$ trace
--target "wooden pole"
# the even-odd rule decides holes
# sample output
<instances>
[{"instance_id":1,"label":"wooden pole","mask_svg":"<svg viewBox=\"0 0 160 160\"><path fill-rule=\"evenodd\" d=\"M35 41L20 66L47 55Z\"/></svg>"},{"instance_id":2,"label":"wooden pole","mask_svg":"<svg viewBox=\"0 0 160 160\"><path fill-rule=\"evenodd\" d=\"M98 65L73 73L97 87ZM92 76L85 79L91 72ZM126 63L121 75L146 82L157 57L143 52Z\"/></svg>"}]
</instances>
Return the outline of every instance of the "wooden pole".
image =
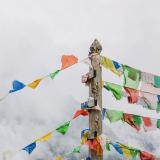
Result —
<instances>
[{"instance_id":1,"label":"wooden pole","mask_svg":"<svg viewBox=\"0 0 160 160\"><path fill-rule=\"evenodd\" d=\"M102 47L98 41L96 38L90 47L90 51L89 56L91 60L91 63L92 67L90 67L90 71L93 70L96 74L95 78L94 78L89 81L89 96L93 98L94 98L95 101L97 101L97 105L102 109L102 69L100 65L100 54L102 50ZM95 137L98 136L102 134L102 116L101 111L93 110L91 110L89 116L89 127L91 131L91 137ZM102 152L102 156L97 156L97 155L94 150L92 150L90 149L91 160L103 160L103 154Z\"/></svg>"}]
</instances>

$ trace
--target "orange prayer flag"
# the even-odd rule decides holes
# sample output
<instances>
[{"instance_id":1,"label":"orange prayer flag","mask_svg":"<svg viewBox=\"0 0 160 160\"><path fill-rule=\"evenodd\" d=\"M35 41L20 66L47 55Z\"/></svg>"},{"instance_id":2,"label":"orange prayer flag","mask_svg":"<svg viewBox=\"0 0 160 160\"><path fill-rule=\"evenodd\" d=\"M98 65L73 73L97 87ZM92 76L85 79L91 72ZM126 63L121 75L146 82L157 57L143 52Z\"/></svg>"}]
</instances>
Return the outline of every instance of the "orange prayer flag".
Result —
<instances>
[{"instance_id":1,"label":"orange prayer flag","mask_svg":"<svg viewBox=\"0 0 160 160\"><path fill-rule=\"evenodd\" d=\"M89 115L88 111L84 110L77 110L73 117L73 119L74 119L81 115L84 116L88 116Z\"/></svg>"},{"instance_id":2,"label":"orange prayer flag","mask_svg":"<svg viewBox=\"0 0 160 160\"><path fill-rule=\"evenodd\" d=\"M34 81L29 84L28 83L28 87L33 88L31 89L35 89L39 84L43 78L39 78L41 79L38 79Z\"/></svg>"},{"instance_id":3,"label":"orange prayer flag","mask_svg":"<svg viewBox=\"0 0 160 160\"><path fill-rule=\"evenodd\" d=\"M71 66L74 64L76 64L78 62L78 58L73 55L63 55L61 59L62 67L61 65L61 70L62 70Z\"/></svg>"},{"instance_id":4,"label":"orange prayer flag","mask_svg":"<svg viewBox=\"0 0 160 160\"><path fill-rule=\"evenodd\" d=\"M150 118L148 117L142 117L143 121L145 126L150 127L152 126L152 123Z\"/></svg>"},{"instance_id":5,"label":"orange prayer flag","mask_svg":"<svg viewBox=\"0 0 160 160\"><path fill-rule=\"evenodd\" d=\"M149 153L142 151L140 151L140 159L143 160L156 160L156 157L153 155Z\"/></svg>"}]
</instances>

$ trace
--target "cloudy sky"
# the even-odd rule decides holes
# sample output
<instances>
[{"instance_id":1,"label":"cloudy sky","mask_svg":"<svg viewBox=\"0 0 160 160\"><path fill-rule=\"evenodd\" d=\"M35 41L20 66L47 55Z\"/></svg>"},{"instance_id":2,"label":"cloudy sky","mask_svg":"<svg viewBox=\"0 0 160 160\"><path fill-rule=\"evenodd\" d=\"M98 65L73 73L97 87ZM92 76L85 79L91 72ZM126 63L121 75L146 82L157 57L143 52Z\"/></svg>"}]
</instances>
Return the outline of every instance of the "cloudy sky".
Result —
<instances>
[{"instance_id":1,"label":"cloudy sky","mask_svg":"<svg viewBox=\"0 0 160 160\"><path fill-rule=\"evenodd\" d=\"M159 43L160 39L160 9L159 11L160 1L156 0L83 0L4 0L0 0L0 96L3 96L11 87L12 80L16 79L26 83L30 82L45 75L59 67L62 54L74 54L81 59L87 57L89 48L95 37L100 41L103 47L102 54L107 56L120 62L138 68L142 70L160 75L159 65L160 51L160 47ZM88 88L81 84L81 75L88 71L88 66L83 64L79 64L64 71L53 81L49 79L44 80L36 90L26 89L11 95L7 97L4 101L0 102L0 160L2 160L2 153L6 151L11 152L15 152L39 137L71 118L74 111L80 107L80 103L84 101L88 98ZM54 138L47 143L43 143L39 144L33 154L29 156L23 151L17 153L11 160L53 160L55 155L58 155L64 152L69 152L71 149L79 144L80 134L81 130L87 128L87 118L78 118L72 125L69 132L66 136L61 136L55 133ZM107 123L104 127L104 132L111 138L154 153L159 156L160 143L156 140L160 137L160 132L158 131L147 133L137 133L131 128L121 123L117 123L112 125ZM117 103L111 95L103 91L103 107L114 108L125 111L142 115L148 115L154 117L160 117L154 112L150 112L139 106L129 105L126 100ZM110 72L103 70L103 78L108 81L116 82L120 84L122 80L116 77ZM105 155L105 158L110 156L119 157L114 151ZM77 156L77 160L88 154L85 148L83 155ZM69 156L68 159L73 159Z\"/></svg>"}]
</instances>

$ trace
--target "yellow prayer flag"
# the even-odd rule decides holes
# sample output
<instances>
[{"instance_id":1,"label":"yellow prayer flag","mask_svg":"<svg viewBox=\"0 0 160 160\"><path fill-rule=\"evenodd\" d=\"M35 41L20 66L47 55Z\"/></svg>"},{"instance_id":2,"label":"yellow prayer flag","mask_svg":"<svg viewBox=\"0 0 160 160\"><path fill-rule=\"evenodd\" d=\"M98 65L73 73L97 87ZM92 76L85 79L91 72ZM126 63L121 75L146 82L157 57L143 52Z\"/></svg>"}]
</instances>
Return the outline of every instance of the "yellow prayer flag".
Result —
<instances>
[{"instance_id":1,"label":"yellow prayer flag","mask_svg":"<svg viewBox=\"0 0 160 160\"><path fill-rule=\"evenodd\" d=\"M126 147L121 146L121 149L123 153L126 157L127 158L132 158L132 155L130 149L124 148Z\"/></svg>"},{"instance_id":2,"label":"yellow prayer flag","mask_svg":"<svg viewBox=\"0 0 160 160\"><path fill-rule=\"evenodd\" d=\"M62 157L60 156L58 156L54 159L57 160L62 160Z\"/></svg>"},{"instance_id":3,"label":"yellow prayer flag","mask_svg":"<svg viewBox=\"0 0 160 160\"><path fill-rule=\"evenodd\" d=\"M39 84L43 78L39 78L41 79L38 79L29 84L28 83L28 87L33 88L31 89L35 89Z\"/></svg>"},{"instance_id":4,"label":"yellow prayer flag","mask_svg":"<svg viewBox=\"0 0 160 160\"><path fill-rule=\"evenodd\" d=\"M107 69L111 70L112 72L119 76L121 76L122 73L117 70L114 65L112 61L112 60L109 59L109 58L102 56L101 57L101 65Z\"/></svg>"},{"instance_id":5,"label":"yellow prayer flag","mask_svg":"<svg viewBox=\"0 0 160 160\"><path fill-rule=\"evenodd\" d=\"M47 141L53 137L53 134L51 133L49 133L36 140L36 142Z\"/></svg>"}]
</instances>

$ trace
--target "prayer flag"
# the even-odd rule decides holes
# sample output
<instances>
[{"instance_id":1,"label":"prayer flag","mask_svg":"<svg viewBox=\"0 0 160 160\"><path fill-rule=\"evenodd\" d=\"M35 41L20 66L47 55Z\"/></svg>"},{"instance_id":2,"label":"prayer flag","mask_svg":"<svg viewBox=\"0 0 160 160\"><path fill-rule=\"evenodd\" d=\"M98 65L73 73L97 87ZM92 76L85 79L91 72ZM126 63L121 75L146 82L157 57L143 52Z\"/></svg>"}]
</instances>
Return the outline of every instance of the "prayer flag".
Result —
<instances>
[{"instance_id":1,"label":"prayer flag","mask_svg":"<svg viewBox=\"0 0 160 160\"><path fill-rule=\"evenodd\" d=\"M156 160L156 157L153 155L144 151L140 151L140 159L143 160Z\"/></svg>"},{"instance_id":2,"label":"prayer flag","mask_svg":"<svg viewBox=\"0 0 160 160\"><path fill-rule=\"evenodd\" d=\"M109 91L111 91L116 99L119 100L122 98L122 87L119 85L113 83L105 82L104 87L106 89Z\"/></svg>"},{"instance_id":3,"label":"prayer flag","mask_svg":"<svg viewBox=\"0 0 160 160\"><path fill-rule=\"evenodd\" d=\"M140 127L138 123L137 125L134 121L133 115L131 114L129 114L125 113L124 115L123 113L123 118L124 122L126 122L127 123L138 131L140 130Z\"/></svg>"},{"instance_id":4,"label":"prayer flag","mask_svg":"<svg viewBox=\"0 0 160 160\"><path fill-rule=\"evenodd\" d=\"M13 89L8 92L10 93L15 92L22 89L26 86L25 84L19 81L15 80L12 82L12 85Z\"/></svg>"},{"instance_id":5,"label":"prayer flag","mask_svg":"<svg viewBox=\"0 0 160 160\"><path fill-rule=\"evenodd\" d=\"M70 121L67 122L56 129L56 131L62 134L63 135L65 135L66 134L68 130L70 125Z\"/></svg>"},{"instance_id":6,"label":"prayer flag","mask_svg":"<svg viewBox=\"0 0 160 160\"><path fill-rule=\"evenodd\" d=\"M142 117L144 126L144 130L147 132L148 131L155 130L157 127L157 120L152 118L146 117Z\"/></svg>"},{"instance_id":7,"label":"prayer flag","mask_svg":"<svg viewBox=\"0 0 160 160\"><path fill-rule=\"evenodd\" d=\"M43 78L39 78L41 79L38 79L29 84L28 83L28 87L33 88L31 89L35 89L39 84Z\"/></svg>"},{"instance_id":8,"label":"prayer flag","mask_svg":"<svg viewBox=\"0 0 160 160\"><path fill-rule=\"evenodd\" d=\"M81 149L81 146L77 146L79 147L75 147L72 152L73 153L80 153Z\"/></svg>"},{"instance_id":9,"label":"prayer flag","mask_svg":"<svg viewBox=\"0 0 160 160\"><path fill-rule=\"evenodd\" d=\"M125 91L129 94L128 98L128 102L131 103L137 103L138 101L139 95L139 91L137 90L126 87L124 87Z\"/></svg>"},{"instance_id":10,"label":"prayer flag","mask_svg":"<svg viewBox=\"0 0 160 160\"><path fill-rule=\"evenodd\" d=\"M160 128L160 119L158 119L157 122L157 128Z\"/></svg>"},{"instance_id":11,"label":"prayer flag","mask_svg":"<svg viewBox=\"0 0 160 160\"><path fill-rule=\"evenodd\" d=\"M60 156L58 156L54 159L57 160L62 160L62 157Z\"/></svg>"},{"instance_id":12,"label":"prayer flag","mask_svg":"<svg viewBox=\"0 0 160 160\"><path fill-rule=\"evenodd\" d=\"M138 71L138 70L133 68L126 65L121 65L123 66L124 78L124 86L127 87L131 88L136 89L138 88L140 81L140 71Z\"/></svg>"},{"instance_id":13,"label":"prayer flag","mask_svg":"<svg viewBox=\"0 0 160 160\"><path fill-rule=\"evenodd\" d=\"M102 119L104 120L107 115L107 110L108 109L104 108L102 110Z\"/></svg>"},{"instance_id":14,"label":"prayer flag","mask_svg":"<svg viewBox=\"0 0 160 160\"><path fill-rule=\"evenodd\" d=\"M118 65L113 63L113 61L106 57L102 56L101 55L101 59L100 62L103 67L107 69L108 69L114 73L119 76L121 76L122 73L116 69L118 66Z\"/></svg>"},{"instance_id":15,"label":"prayer flag","mask_svg":"<svg viewBox=\"0 0 160 160\"><path fill-rule=\"evenodd\" d=\"M154 76L154 85L156 88L160 88L160 76Z\"/></svg>"},{"instance_id":16,"label":"prayer flag","mask_svg":"<svg viewBox=\"0 0 160 160\"><path fill-rule=\"evenodd\" d=\"M47 141L53 137L52 133L49 133L36 140L36 142Z\"/></svg>"},{"instance_id":17,"label":"prayer flag","mask_svg":"<svg viewBox=\"0 0 160 160\"><path fill-rule=\"evenodd\" d=\"M123 112L119 111L111 110L107 110L107 114L106 112L107 116L107 117L110 121L111 122L115 122L121 120L123 117Z\"/></svg>"},{"instance_id":18,"label":"prayer flag","mask_svg":"<svg viewBox=\"0 0 160 160\"><path fill-rule=\"evenodd\" d=\"M81 109L83 110L77 110L73 117L73 119L74 119L81 115L84 116L88 116L89 115L88 111Z\"/></svg>"},{"instance_id":19,"label":"prayer flag","mask_svg":"<svg viewBox=\"0 0 160 160\"><path fill-rule=\"evenodd\" d=\"M142 121L141 117L137 115L133 115L133 120L134 124L140 127L142 123Z\"/></svg>"},{"instance_id":20,"label":"prayer flag","mask_svg":"<svg viewBox=\"0 0 160 160\"><path fill-rule=\"evenodd\" d=\"M49 74L49 77L52 79L54 79L57 74L58 76L58 73L62 70L58 70L54 72Z\"/></svg>"},{"instance_id":21,"label":"prayer flag","mask_svg":"<svg viewBox=\"0 0 160 160\"><path fill-rule=\"evenodd\" d=\"M123 153L120 147L117 143L111 143L111 144L114 148L119 154L123 155Z\"/></svg>"},{"instance_id":22,"label":"prayer flag","mask_svg":"<svg viewBox=\"0 0 160 160\"><path fill-rule=\"evenodd\" d=\"M138 150L122 144L119 144L120 148L121 146L122 151L126 158L131 159L136 158L137 155L139 151Z\"/></svg>"},{"instance_id":23,"label":"prayer flag","mask_svg":"<svg viewBox=\"0 0 160 160\"><path fill-rule=\"evenodd\" d=\"M24 151L28 152L28 154L31 154L36 147L36 142L33 142L33 143L29 145L22 149L22 150L26 150Z\"/></svg>"},{"instance_id":24,"label":"prayer flag","mask_svg":"<svg viewBox=\"0 0 160 160\"><path fill-rule=\"evenodd\" d=\"M153 86L154 84L154 75L146 72L142 72L141 70L140 75L141 75L140 78L141 76L141 81L152 84Z\"/></svg>"},{"instance_id":25,"label":"prayer flag","mask_svg":"<svg viewBox=\"0 0 160 160\"><path fill-rule=\"evenodd\" d=\"M73 55L63 55L61 59L62 67L61 65L61 70L65 69L77 63L78 63L78 58Z\"/></svg>"},{"instance_id":26,"label":"prayer flag","mask_svg":"<svg viewBox=\"0 0 160 160\"><path fill-rule=\"evenodd\" d=\"M112 150L110 148L110 144L108 143L106 143L106 150L108 151Z\"/></svg>"}]
</instances>

